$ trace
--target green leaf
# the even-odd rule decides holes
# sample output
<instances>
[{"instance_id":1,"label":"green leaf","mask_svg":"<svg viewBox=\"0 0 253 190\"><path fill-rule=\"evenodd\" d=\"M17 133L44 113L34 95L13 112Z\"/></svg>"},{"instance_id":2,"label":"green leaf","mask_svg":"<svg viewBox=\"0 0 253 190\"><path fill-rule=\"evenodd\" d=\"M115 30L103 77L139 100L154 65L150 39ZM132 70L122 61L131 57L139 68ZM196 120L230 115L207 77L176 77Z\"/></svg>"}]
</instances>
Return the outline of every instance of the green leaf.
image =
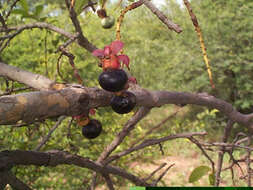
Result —
<instances>
[{"instance_id":1,"label":"green leaf","mask_svg":"<svg viewBox=\"0 0 253 190\"><path fill-rule=\"evenodd\" d=\"M213 186L215 183L215 175L216 174L212 173L210 174L209 175L209 184Z\"/></svg>"},{"instance_id":2,"label":"green leaf","mask_svg":"<svg viewBox=\"0 0 253 190\"><path fill-rule=\"evenodd\" d=\"M23 9L28 13L29 9L29 7L27 1L28 0L20 0L20 3Z\"/></svg>"},{"instance_id":3,"label":"green leaf","mask_svg":"<svg viewBox=\"0 0 253 190\"><path fill-rule=\"evenodd\" d=\"M75 3L75 10L77 14L77 15L81 14L83 7L88 4L88 0L76 0Z\"/></svg>"},{"instance_id":4,"label":"green leaf","mask_svg":"<svg viewBox=\"0 0 253 190\"><path fill-rule=\"evenodd\" d=\"M205 175L211 170L210 167L206 166L200 166L196 168L192 171L192 172L189 178L189 182L192 183L199 180L201 178Z\"/></svg>"}]
</instances>

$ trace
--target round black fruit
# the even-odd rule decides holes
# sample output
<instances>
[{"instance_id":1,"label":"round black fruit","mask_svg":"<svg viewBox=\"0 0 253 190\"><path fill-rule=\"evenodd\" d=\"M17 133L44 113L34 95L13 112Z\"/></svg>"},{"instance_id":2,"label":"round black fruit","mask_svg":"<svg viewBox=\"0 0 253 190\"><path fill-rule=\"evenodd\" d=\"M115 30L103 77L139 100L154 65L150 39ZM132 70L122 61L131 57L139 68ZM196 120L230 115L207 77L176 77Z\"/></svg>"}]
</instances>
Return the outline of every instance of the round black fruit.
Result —
<instances>
[{"instance_id":1,"label":"round black fruit","mask_svg":"<svg viewBox=\"0 0 253 190\"><path fill-rule=\"evenodd\" d=\"M114 17L110 16L108 16L103 18L102 17L101 23L102 27L106 29L107 29L111 28L114 24L115 20Z\"/></svg>"},{"instance_id":2,"label":"round black fruit","mask_svg":"<svg viewBox=\"0 0 253 190\"><path fill-rule=\"evenodd\" d=\"M99 77L99 83L101 87L105 90L113 92L115 92L123 90L128 80L128 79L127 75L125 71L120 69L114 69L112 70L108 70L101 73Z\"/></svg>"},{"instance_id":3,"label":"round black fruit","mask_svg":"<svg viewBox=\"0 0 253 190\"><path fill-rule=\"evenodd\" d=\"M111 100L110 104L113 110L117 113L122 114L129 113L135 107L136 103L136 98L134 94L130 92L127 91L122 94L123 95L118 96L114 96Z\"/></svg>"},{"instance_id":4,"label":"round black fruit","mask_svg":"<svg viewBox=\"0 0 253 190\"><path fill-rule=\"evenodd\" d=\"M84 126L83 125L82 132L83 136L89 139L91 139L95 138L99 136L102 130L102 126L100 122L97 120L90 120L88 124Z\"/></svg>"}]
</instances>

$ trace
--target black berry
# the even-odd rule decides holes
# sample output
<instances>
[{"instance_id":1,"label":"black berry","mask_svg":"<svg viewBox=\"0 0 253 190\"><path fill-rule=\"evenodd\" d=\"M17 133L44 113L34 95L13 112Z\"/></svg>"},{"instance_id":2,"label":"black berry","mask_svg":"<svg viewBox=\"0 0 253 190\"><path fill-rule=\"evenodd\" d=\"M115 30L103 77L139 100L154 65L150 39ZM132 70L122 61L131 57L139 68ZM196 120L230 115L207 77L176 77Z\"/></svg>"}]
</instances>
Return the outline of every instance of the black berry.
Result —
<instances>
[{"instance_id":1,"label":"black berry","mask_svg":"<svg viewBox=\"0 0 253 190\"><path fill-rule=\"evenodd\" d=\"M123 90L128 80L128 79L127 75L125 71L120 69L114 69L112 70L108 70L101 73L99 77L99 83L101 87L105 90L113 92L117 92Z\"/></svg>"},{"instance_id":2,"label":"black berry","mask_svg":"<svg viewBox=\"0 0 253 190\"><path fill-rule=\"evenodd\" d=\"M102 130L102 126L100 122L97 120L90 120L88 124L84 126L83 125L82 132L83 136L89 139L91 139L95 138L99 136Z\"/></svg>"},{"instance_id":3,"label":"black berry","mask_svg":"<svg viewBox=\"0 0 253 190\"><path fill-rule=\"evenodd\" d=\"M111 100L110 104L113 110L117 113L122 114L129 113L135 107L136 103L136 98L134 94L130 92L127 91L122 94L123 95L118 96L114 96Z\"/></svg>"}]
</instances>

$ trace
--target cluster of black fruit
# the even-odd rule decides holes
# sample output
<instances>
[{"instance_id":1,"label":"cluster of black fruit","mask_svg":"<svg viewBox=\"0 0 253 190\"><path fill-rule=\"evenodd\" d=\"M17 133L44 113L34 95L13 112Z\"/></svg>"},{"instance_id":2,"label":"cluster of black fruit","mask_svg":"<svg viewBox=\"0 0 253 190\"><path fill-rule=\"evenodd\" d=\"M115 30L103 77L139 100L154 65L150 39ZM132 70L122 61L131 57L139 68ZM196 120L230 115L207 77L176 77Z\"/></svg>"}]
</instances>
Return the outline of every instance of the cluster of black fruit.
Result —
<instances>
[{"instance_id":1,"label":"cluster of black fruit","mask_svg":"<svg viewBox=\"0 0 253 190\"><path fill-rule=\"evenodd\" d=\"M136 98L134 94L128 91L124 91L125 87L126 86L128 81L128 77L124 70L118 69L112 69L104 71L100 74L99 79L99 83L101 87L105 90L112 92L113 92L120 95L114 95L111 100L110 104L113 110L117 113L122 114L129 113L135 107L136 103ZM101 131L102 131L102 127L101 123L97 120L91 119L93 120L89 120L88 124L84 126L83 125L82 132L83 136L90 139L95 138L100 135ZM116 92L119 92L122 91L121 93L117 93Z\"/></svg>"},{"instance_id":2,"label":"cluster of black fruit","mask_svg":"<svg viewBox=\"0 0 253 190\"><path fill-rule=\"evenodd\" d=\"M112 92L119 92L123 90L127 84L128 80L128 77L124 70L118 69L112 69L104 71L100 74L99 79L99 83L101 87L105 90ZM112 99L111 100L110 104L112 108L116 113L123 114L128 113L135 107L136 103L136 98L134 94L128 91L124 91L119 94L121 95L114 95Z\"/></svg>"}]
</instances>

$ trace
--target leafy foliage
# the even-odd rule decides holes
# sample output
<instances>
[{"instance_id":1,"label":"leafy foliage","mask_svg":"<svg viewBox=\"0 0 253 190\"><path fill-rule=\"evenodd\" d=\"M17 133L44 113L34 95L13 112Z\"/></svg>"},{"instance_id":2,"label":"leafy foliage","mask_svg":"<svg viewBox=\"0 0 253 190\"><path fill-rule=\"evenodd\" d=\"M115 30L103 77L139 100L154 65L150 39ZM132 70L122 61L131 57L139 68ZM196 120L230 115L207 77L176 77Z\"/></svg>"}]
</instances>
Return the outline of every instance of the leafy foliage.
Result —
<instances>
[{"instance_id":1,"label":"leafy foliage","mask_svg":"<svg viewBox=\"0 0 253 190\"><path fill-rule=\"evenodd\" d=\"M253 107L252 90L253 92L252 74L253 66L252 62L253 42L252 30L253 1L236 0L219 1L207 0L191 0L195 14L197 14L207 47L208 55L211 61L211 68L214 75L215 90L211 89L203 58L199 46L199 42L186 10L174 0L168 0L162 9L169 17L183 28L183 33L179 35L169 31L162 23L143 6L126 14L121 33L124 44L124 53L130 56L131 74L135 76L139 84L146 88L159 90L163 89L177 91L200 92L205 91L230 102L237 108L243 112L252 112ZM57 63L60 53L56 52L57 48L64 43L67 39L50 31L34 29L23 32L12 40L9 46L1 55L1 59L12 65L44 75L59 82L77 82L73 75L73 71L66 58L60 59L62 78L57 74ZM100 108L97 112L95 118L101 121L103 128L102 136L93 140L84 139L81 134L81 130L75 123L68 129L69 118L62 123L42 150L61 149L89 157L95 160L105 147L112 140L133 113L122 116L112 112L109 108ZM36 189L44 188L65 189L76 189L86 187L88 182L83 179L91 177L91 171L68 166L54 168L32 167L15 167L13 170L15 174ZM190 131L208 131L211 135L210 139L217 138L225 124L224 120L217 111L187 106L181 114L167 123L159 132L154 133L149 137L159 137L174 133ZM70 32L74 31L66 10L61 1L52 1L40 0L34 4L28 0L21 0L13 11L8 24L19 25L37 21L47 21ZM0 150L9 149L32 150L49 131L55 120L49 120L44 123L37 123L24 128L17 128L1 126L0 131ZM87 1L78 0L75 5L85 36L100 49L115 40L115 25L112 29L106 30L101 27L99 18L91 12L80 14ZM102 69L97 67L98 60L75 43L67 47L71 53L75 55L75 63L85 84L89 86L98 86L97 78ZM133 141L139 138L151 127L167 116L175 109L171 105L153 111L145 120L141 122L127 139L116 151L122 150L130 146ZM160 155L157 148L150 147L133 155L126 156L119 161L118 165L127 168L133 157L142 158ZM201 166L193 171L189 181L196 181L209 172L208 166ZM114 5L109 5L108 12L115 17L119 14L119 10L114 10ZM1 92L6 88L4 79L0 78ZM212 185L213 177L211 173L209 179ZM15 83L15 88L23 85Z\"/></svg>"}]
</instances>

